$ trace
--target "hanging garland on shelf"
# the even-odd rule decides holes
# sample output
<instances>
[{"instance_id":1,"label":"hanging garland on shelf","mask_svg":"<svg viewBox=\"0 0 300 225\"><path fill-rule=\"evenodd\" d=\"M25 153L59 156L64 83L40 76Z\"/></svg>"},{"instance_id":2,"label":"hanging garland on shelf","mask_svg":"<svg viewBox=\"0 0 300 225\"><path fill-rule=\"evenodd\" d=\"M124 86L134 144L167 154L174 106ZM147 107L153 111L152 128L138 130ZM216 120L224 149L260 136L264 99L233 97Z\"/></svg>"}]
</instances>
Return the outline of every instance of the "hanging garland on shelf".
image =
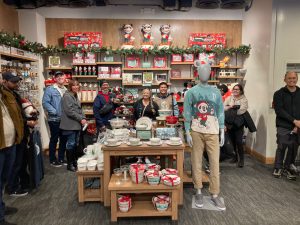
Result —
<instances>
[{"instance_id":1,"label":"hanging garland on shelf","mask_svg":"<svg viewBox=\"0 0 300 225\"><path fill-rule=\"evenodd\" d=\"M215 53L218 55L224 54L225 55L235 55L233 54L249 55L251 47L250 45L242 45L238 47L224 48L215 48L208 50L200 46L184 47L175 47L165 48L159 49L157 45L152 49L143 49L139 48L125 49L112 49L112 47L94 47L87 49L74 47L66 48L60 48L56 46L50 46L44 47L41 43L35 42L25 41L25 36L18 34L14 34L12 35L6 32L0 31L0 45L5 45L17 48L37 54L45 55L66 54L81 52L86 53L84 52L104 53L110 55L114 54L125 55L160 55L183 54L196 54L205 52L206 53Z\"/></svg>"}]
</instances>

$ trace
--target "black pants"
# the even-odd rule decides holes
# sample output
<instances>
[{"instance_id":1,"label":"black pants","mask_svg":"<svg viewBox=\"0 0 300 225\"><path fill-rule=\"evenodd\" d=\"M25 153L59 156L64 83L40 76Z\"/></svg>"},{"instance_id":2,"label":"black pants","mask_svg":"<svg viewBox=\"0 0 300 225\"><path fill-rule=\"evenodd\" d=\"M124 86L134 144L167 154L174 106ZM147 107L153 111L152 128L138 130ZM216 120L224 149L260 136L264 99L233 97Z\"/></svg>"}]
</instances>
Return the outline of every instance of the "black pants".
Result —
<instances>
[{"instance_id":1,"label":"black pants","mask_svg":"<svg viewBox=\"0 0 300 225\"><path fill-rule=\"evenodd\" d=\"M298 148L299 146L296 134L292 134L282 135L277 134L277 146L275 158L275 164L274 166L276 169L289 168L290 164L295 163L295 159L297 155ZM286 157L285 158L285 154L286 152ZM286 151L286 149L287 150L287 154ZM284 166L283 164L284 161Z\"/></svg>"},{"instance_id":2,"label":"black pants","mask_svg":"<svg viewBox=\"0 0 300 225\"><path fill-rule=\"evenodd\" d=\"M242 142L244 130L243 126L239 128L234 128L234 127L228 130L228 133L232 143L234 152L236 153L237 159L243 161L244 159L244 153L243 142Z\"/></svg>"},{"instance_id":3,"label":"black pants","mask_svg":"<svg viewBox=\"0 0 300 225\"><path fill-rule=\"evenodd\" d=\"M8 192L11 193L17 191L19 187L23 188L27 188L26 189L30 187L30 178L28 172L28 150L27 148L28 140L25 136L21 143L16 146L16 155L12 170L11 176L8 179L8 186L7 184Z\"/></svg>"}]
</instances>

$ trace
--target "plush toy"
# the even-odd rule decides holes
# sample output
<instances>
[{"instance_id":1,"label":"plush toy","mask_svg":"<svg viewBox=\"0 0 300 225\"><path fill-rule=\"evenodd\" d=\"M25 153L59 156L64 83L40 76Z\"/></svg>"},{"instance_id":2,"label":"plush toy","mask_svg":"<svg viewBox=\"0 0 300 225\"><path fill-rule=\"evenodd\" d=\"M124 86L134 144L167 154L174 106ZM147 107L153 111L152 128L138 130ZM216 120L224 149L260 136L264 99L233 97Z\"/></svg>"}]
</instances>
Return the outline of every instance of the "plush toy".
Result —
<instances>
[{"instance_id":1,"label":"plush toy","mask_svg":"<svg viewBox=\"0 0 300 225\"><path fill-rule=\"evenodd\" d=\"M132 24L124 24L122 27L124 40L123 40L124 42L121 48L124 49L129 49L133 48L135 37L132 36L133 26Z\"/></svg>"},{"instance_id":2,"label":"plush toy","mask_svg":"<svg viewBox=\"0 0 300 225\"><path fill-rule=\"evenodd\" d=\"M24 98L22 99L21 100L22 104L22 108L25 114L26 118L26 119L31 120L37 120L38 118L39 112L30 101Z\"/></svg>"},{"instance_id":3,"label":"plush toy","mask_svg":"<svg viewBox=\"0 0 300 225\"><path fill-rule=\"evenodd\" d=\"M223 68L228 66L229 60L230 62L230 57L229 56L225 56L223 60L220 61L219 65L222 69L223 66Z\"/></svg>"}]
</instances>

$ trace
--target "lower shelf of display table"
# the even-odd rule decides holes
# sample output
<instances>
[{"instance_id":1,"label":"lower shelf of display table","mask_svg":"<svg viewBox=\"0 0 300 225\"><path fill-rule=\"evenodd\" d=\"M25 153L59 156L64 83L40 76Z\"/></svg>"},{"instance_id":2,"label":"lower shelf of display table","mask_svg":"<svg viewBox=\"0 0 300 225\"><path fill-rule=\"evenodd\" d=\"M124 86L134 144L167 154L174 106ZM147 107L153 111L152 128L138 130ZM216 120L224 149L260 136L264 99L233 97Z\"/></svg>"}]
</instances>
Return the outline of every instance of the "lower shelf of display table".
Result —
<instances>
[{"instance_id":1,"label":"lower shelf of display table","mask_svg":"<svg viewBox=\"0 0 300 225\"><path fill-rule=\"evenodd\" d=\"M128 180L124 181L121 181L121 184L116 184L116 183L119 178L115 175L113 174L111 177L111 179L108 186L108 190L113 191L126 191L126 193L141 193L142 190L144 194L145 193L154 193L157 191L164 191L166 192L174 190L179 190L180 185L174 186L169 186L159 183L161 184L155 185L150 185L145 181L139 184L133 183L131 180L130 176L128 176ZM120 176L120 180L122 180L124 176Z\"/></svg>"},{"instance_id":2,"label":"lower shelf of display table","mask_svg":"<svg viewBox=\"0 0 300 225\"><path fill-rule=\"evenodd\" d=\"M148 217L159 216L172 216L171 204L166 211L159 211L155 209L153 203L150 201L134 201L132 204L132 208L127 212L122 212L118 209L116 214L118 218L119 217L145 217L150 216Z\"/></svg>"}]
</instances>

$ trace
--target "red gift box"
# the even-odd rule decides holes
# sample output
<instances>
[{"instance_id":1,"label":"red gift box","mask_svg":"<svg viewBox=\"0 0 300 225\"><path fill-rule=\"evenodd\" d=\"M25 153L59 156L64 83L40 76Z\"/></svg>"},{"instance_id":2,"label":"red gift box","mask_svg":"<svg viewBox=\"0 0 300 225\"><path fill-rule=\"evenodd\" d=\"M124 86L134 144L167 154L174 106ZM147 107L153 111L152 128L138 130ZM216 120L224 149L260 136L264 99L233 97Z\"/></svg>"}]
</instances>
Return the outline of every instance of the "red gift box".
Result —
<instances>
[{"instance_id":1,"label":"red gift box","mask_svg":"<svg viewBox=\"0 0 300 225\"><path fill-rule=\"evenodd\" d=\"M64 35L64 47L82 47L86 48L91 47L102 47L102 32L65 32Z\"/></svg>"}]
</instances>

